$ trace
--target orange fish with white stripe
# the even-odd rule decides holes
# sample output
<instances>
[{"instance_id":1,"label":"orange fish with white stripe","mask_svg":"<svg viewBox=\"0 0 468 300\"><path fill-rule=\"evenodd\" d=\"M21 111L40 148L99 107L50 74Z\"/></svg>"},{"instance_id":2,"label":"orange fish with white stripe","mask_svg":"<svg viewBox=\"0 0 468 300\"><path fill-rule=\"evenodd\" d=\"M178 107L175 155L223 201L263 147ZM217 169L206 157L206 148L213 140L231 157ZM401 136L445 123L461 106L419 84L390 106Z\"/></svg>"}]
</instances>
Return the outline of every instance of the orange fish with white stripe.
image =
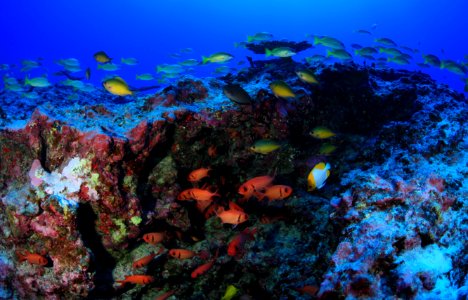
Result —
<instances>
[{"instance_id":1,"label":"orange fish with white stripe","mask_svg":"<svg viewBox=\"0 0 468 300\"><path fill-rule=\"evenodd\" d=\"M197 182L204 178L209 176L209 172L212 170L209 168L200 168L191 172L188 176L188 181L193 182Z\"/></svg>"},{"instance_id":2,"label":"orange fish with white stripe","mask_svg":"<svg viewBox=\"0 0 468 300\"><path fill-rule=\"evenodd\" d=\"M272 185L274 186L267 187L263 194L260 198L259 200L264 200L262 199L267 198L269 201L282 200L288 197L292 194L292 188L286 185Z\"/></svg>"},{"instance_id":3,"label":"orange fish with white stripe","mask_svg":"<svg viewBox=\"0 0 468 300\"><path fill-rule=\"evenodd\" d=\"M152 233L147 233L143 235L143 239L146 243L154 245L159 243L163 241L164 239L164 233L158 232L150 232Z\"/></svg>"},{"instance_id":4,"label":"orange fish with white stripe","mask_svg":"<svg viewBox=\"0 0 468 300\"><path fill-rule=\"evenodd\" d=\"M210 201L214 199L212 198L220 197L220 195L215 192L211 192L208 190L201 189L197 188L193 188L182 191L177 198L179 200L187 200L206 201Z\"/></svg>"},{"instance_id":5,"label":"orange fish with white stripe","mask_svg":"<svg viewBox=\"0 0 468 300\"><path fill-rule=\"evenodd\" d=\"M253 196L257 196L259 192L271 184L273 180L273 177L269 176L259 176L248 180L241 185L238 190L238 193L244 196L243 200L247 200Z\"/></svg>"},{"instance_id":6,"label":"orange fish with white stripe","mask_svg":"<svg viewBox=\"0 0 468 300\"><path fill-rule=\"evenodd\" d=\"M248 216L245 212L237 210L231 209L227 210L225 210L221 212L217 213L217 215L221 220L223 224L231 224L236 225L244 222L248 220Z\"/></svg>"},{"instance_id":7,"label":"orange fish with white stripe","mask_svg":"<svg viewBox=\"0 0 468 300\"><path fill-rule=\"evenodd\" d=\"M172 249L170 250L169 251L169 255L175 258L180 259L187 259L191 258L197 254L193 251L185 249Z\"/></svg>"}]
</instances>

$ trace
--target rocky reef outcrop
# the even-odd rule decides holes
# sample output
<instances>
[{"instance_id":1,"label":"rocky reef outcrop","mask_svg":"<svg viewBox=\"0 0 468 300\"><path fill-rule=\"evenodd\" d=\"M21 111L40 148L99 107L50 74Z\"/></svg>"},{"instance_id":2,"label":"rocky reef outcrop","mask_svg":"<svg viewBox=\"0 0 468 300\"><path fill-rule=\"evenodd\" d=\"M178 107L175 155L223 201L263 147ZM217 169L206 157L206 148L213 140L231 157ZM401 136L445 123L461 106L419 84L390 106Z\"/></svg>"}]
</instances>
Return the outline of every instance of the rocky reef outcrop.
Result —
<instances>
[{"instance_id":1,"label":"rocky reef outcrop","mask_svg":"<svg viewBox=\"0 0 468 300\"><path fill-rule=\"evenodd\" d=\"M465 121L468 114L468 104L464 96L436 83L422 73L345 64L311 66L320 84L312 85L299 81L294 72L301 64L282 59L221 78L187 78L152 95L122 99L98 90L88 93L57 86L36 89L40 97L32 102L10 91L1 93L0 170L0 239L0 297L63 299L81 298L98 299L117 297L151 299L170 290L177 299L220 299L229 285L234 285L243 299L385 299L389 297L456 299L467 295L467 267L468 131ZM294 192L289 198L273 201L253 199L241 202L238 187L248 179L264 175L274 176L274 184L288 185ZM181 192L194 186L187 178L190 172L201 167L210 168L210 176L195 185L220 195L210 203L177 200ZM319 161L331 164L331 174L324 188L307 192L307 175ZM236 226L221 223L218 207L227 208L233 200L248 214L248 220ZM253 99L252 105L237 105L224 96L222 89L227 82L241 85ZM281 148L265 155L250 151L250 147L259 139L272 139L281 142ZM296 98L282 99L274 96L268 86L275 80L284 80L296 94ZM337 135L328 141L313 138L309 132L318 125L330 128ZM133 274L152 275L153 282L138 285L115 283ZM144 233L164 232L164 241L155 245L144 241ZM229 254L229 242L244 232L243 242L234 255ZM192 250L196 255L189 259L173 257L169 249ZM40 255L48 260L47 265L20 258L28 253ZM141 268L132 267L133 262L153 254L151 261ZM191 274L197 267L212 262L210 268L195 278ZM324 144L332 144L334 151L322 151Z\"/></svg>"}]
</instances>

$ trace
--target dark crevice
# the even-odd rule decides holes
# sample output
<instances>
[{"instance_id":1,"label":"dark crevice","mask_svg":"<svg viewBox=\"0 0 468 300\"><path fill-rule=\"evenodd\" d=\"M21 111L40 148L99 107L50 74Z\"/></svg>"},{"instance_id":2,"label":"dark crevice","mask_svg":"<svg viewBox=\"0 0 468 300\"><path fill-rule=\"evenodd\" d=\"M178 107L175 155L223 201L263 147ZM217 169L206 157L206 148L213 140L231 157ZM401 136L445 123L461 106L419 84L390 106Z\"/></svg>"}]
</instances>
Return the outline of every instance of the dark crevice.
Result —
<instances>
[{"instance_id":1,"label":"dark crevice","mask_svg":"<svg viewBox=\"0 0 468 300\"><path fill-rule=\"evenodd\" d=\"M150 190L148 187L148 183L149 177L155 166L159 164L170 152L174 139L175 125L170 123L166 123L166 125L160 132L164 133L165 138L162 143L157 144L150 152L146 161L142 164L143 166L138 175L137 190L137 195L140 200L142 207L143 211L147 211L154 210L155 206L155 202L150 200L152 200ZM144 144L149 144L151 138L150 133L150 126L148 126L148 133Z\"/></svg>"},{"instance_id":2,"label":"dark crevice","mask_svg":"<svg viewBox=\"0 0 468 300\"><path fill-rule=\"evenodd\" d=\"M88 203L81 203L78 208L77 213L77 227L84 244L91 252L91 259L89 272L94 272L94 289L90 291L87 299L110 299L115 296L115 291L113 287L113 279L112 272L116 264L115 260L106 250L102 242L101 236L96 232L95 224L97 217L90 204Z\"/></svg>"},{"instance_id":3,"label":"dark crevice","mask_svg":"<svg viewBox=\"0 0 468 300\"><path fill-rule=\"evenodd\" d=\"M49 173L51 172L48 166L47 161L47 150L48 148L46 140L43 135L43 131L42 128L39 128L39 132L40 148L39 159L41 163L42 168L47 172Z\"/></svg>"}]
</instances>

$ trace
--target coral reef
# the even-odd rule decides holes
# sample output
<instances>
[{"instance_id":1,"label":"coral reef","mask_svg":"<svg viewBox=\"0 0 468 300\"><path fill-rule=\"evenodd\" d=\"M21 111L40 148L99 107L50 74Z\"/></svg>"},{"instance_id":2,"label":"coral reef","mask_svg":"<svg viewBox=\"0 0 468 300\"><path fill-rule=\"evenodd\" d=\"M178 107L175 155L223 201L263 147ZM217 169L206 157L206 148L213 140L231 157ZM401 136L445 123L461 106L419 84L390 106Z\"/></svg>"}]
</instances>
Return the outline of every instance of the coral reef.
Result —
<instances>
[{"instance_id":1,"label":"coral reef","mask_svg":"<svg viewBox=\"0 0 468 300\"><path fill-rule=\"evenodd\" d=\"M96 90L88 93L54 85L37 92L41 96L34 104L7 90L1 95L0 136L0 225L0 298L135 298L152 299L165 293L174 299L220 299L231 284L238 289L238 296L253 299L386 299L390 297L454 299L467 295L466 255L468 180L468 133L465 125L468 103L463 96L437 84L424 74L400 70L376 69L351 63L313 66L319 85L308 85L295 76L296 67L308 67L290 60L269 60L267 66L216 79L187 78L150 96L123 99ZM244 202L237 190L245 180L264 175L274 176L273 184L290 186L294 192L289 198L274 201L260 200L255 193ZM331 175L323 189L307 192L307 175L318 162L330 162ZM233 82L240 83L255 101L251 105L238 106L223 95L222 86ZM338 134L329 141L337 148L332 154L319 151L325 142L311 136L309 131L318 126L326 126ZM286 100L274 97L268 85L274 80L284 80L297 95ZM281 141L281 148L267 154L258 154L249 149L260 138ZM223 224L218 216L223 210L249 217L235 226ZM199 181L188 181L188 173L199 168L209 168L209 173ZM192 190L187 199L178 195L191 188L210 192L210 199L203 199ZM155 232L164 237L161 242L152 244L142 237ZM257 47L284 46L281 41ZM34 264L39 257L46 259L47 264ZM20 259L26 252L34 256L28 260Z\"/></svg>"}]
</instances>

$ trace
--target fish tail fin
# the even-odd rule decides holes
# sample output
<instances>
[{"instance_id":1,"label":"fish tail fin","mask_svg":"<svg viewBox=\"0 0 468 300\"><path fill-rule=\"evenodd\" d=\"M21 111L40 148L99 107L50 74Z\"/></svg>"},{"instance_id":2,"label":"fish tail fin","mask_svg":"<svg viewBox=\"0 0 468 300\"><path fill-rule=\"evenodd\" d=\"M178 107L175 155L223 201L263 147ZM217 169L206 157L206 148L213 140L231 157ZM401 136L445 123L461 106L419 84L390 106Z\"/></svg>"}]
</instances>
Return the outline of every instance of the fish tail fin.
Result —
<instances>
[{"instance_id":1,"label":"fish tail fin","mask_svg":"<svg viewBox=\"0 0 468 300\"><path fill-rule=\"evenodd\" d=\"M357 48L356 50L354 50L355 55L360 55L359 51L358 50Z\"/></svg>"},{"instance_id":2,"label":"fish tail fin","mask_svg":"<svg viewBox=\"0 0 468 300\"><path fill-rule=\"evenodd\" d=\"M22 262L26 260L27 251L24 253L22 253L22 252L18 250L16 251L15 252L19 262Z\"/></svg>"},{"instance_id":3,"label":"fish tail fin","mask_svg":"<svg viewBox=\"0 0 468 300\"><path fill-rule=\"evenodd\" d=\"M103 65L102 64L98 64L97 69L103 69Z\"/></svg>"},{"instance_id":4,"label":"fish tail fin","mask_svg":"<svg viewBox=\"0 0 468 300\"><path fill-rule=\"evenodd\" d=\"M318 36L314 36L313 45L321 44L320 43L321 41L319 37Z\"/></svg>"},{"instance_id":5,"label":"fish tail fin","mask_svg":"<svg viewBox=\"0 0 468 300\"><path fill-rule=\"evenodd\" d=\"M265 53L266 57L272 56L272 50L271 50L267 48L265 48Z\"/></svg>"},{"instance_id":6,"label":"fish tail fin","mask_svg":"<svg viewBox=\"0 0 468 300\"><path fill-rule=\"evenodd\" d=\"M254 39L254 37L252 36L248 36L247 38L247 42L249 42L249 43L253 41Z\"/></svg>"},{"instance_id":7,"label":"fish tail fin","mask_svg":"<svg viewBox=\"0 0 468 300\"><path fill-rule=\"evenodd\" d=\"M377 48L379 49L379 53L380 53L384 52L384 48L382 47Z\"/></svg>"},{"instance_id":8,"label":"fish tail fin","mask_svg":"<svg viewBox=\"0 0 468 300\"><path fill-rule=\"evenodd\" d=\"M24 81L24 85L29 85L30 83L29 77L27 74Z\"/></svg>"},{"instance_id":9,"label":"fish tail fin","mask_svg":"<svg viewBox=\"0 0 468 300\"><path fill-rule=\"evenodd\" d=\"M234 42L234 47L237 48L239 47L239 43L238 42Z\"/></svg>"},{"instance_id":10,"label":"fish tail fin","mask_svg":"<svg viewBox=\"0 0 468 300\"><path fill-rule=\"evenodd\" d=\"M332 56L332 52L329 50L326 51L326 56L327 58L331 56Z\"/></svg>"},{"instance_id":11,"label":"fish tail fin","mask_svg":"<svg viewBox=\"0 0 468 300\"><path fill-rule=\"evenodd\" d=\"M209 57L202 56L202 64L205 64L209 62Z\"/></svg>"}]
</instances>

